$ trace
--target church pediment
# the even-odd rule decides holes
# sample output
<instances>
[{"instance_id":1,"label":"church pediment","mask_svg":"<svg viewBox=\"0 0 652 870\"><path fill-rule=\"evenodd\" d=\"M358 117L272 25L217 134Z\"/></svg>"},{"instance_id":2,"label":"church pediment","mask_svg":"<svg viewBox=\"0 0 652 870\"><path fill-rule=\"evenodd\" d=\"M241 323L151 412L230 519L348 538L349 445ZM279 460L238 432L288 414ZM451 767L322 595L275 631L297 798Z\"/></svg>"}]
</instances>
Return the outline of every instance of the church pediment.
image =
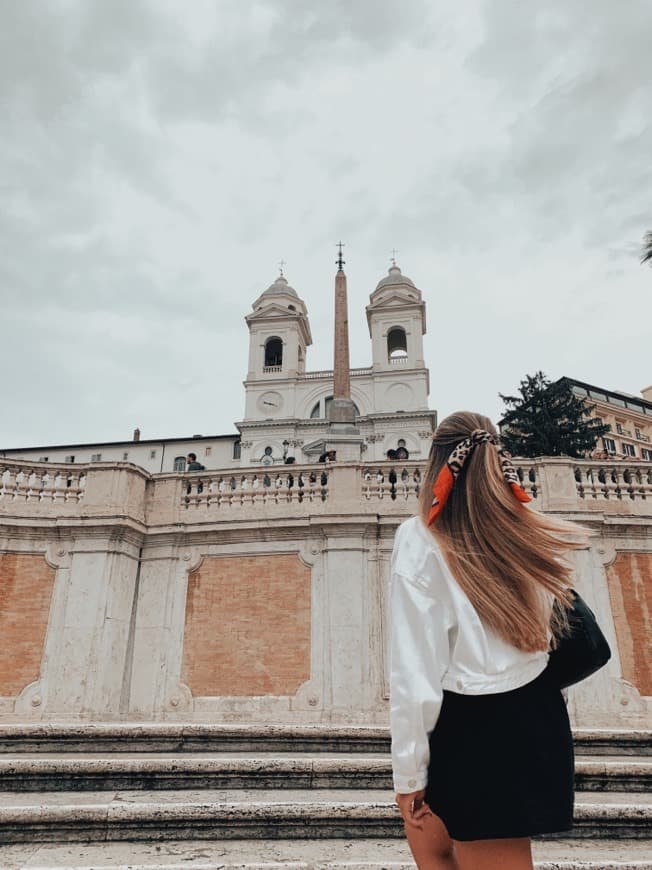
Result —
<instances>
[{"instance_id":1,"label":"church pediment","mask_svg":"<svg viewBox=\"0 0 652 870\"><path fill-rule=\"evenodd\" d=\"M277 303L271 303L259 308L246 316L247 322L258 320L264 320L271 317L276 318L283 317L292 319L303 318L307 317L301 312L296 310L292 310Z\"/></svg>"},{"instance_id":2,"label":"church pediment","mask_svg":"<svg viewBox=\"0 0 652 870\"><path fill-rule=\"evenodd\" d=\"M390 292L389 294L373 301L367 306L367 310L376 310L380 308L418 306L425 304L420 298L410 298L403 292Z\"/></svg>"}]
</instances>

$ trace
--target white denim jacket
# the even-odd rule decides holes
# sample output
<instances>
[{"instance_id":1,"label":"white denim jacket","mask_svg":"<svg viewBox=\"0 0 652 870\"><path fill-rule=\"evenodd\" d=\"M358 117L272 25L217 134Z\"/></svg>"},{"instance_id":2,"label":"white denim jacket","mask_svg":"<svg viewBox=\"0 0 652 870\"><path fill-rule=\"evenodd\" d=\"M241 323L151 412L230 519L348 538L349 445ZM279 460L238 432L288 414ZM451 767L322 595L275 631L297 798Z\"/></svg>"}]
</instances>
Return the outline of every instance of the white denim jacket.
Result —
<instances>
[{"instance_id":1,"label":"white denim jacket","mask_svg":"<svg viewBox=\"0 0 652 870\"><path fill-rule=\"evenodd\" d=\"M390 592L391 648L390 706L394 786L397 793L410 793L426 787L429 758L429 735L436 725L445 689L462 694L485 694L507 691L523 686L537 677L547 665L548 652L525 653L505 642L484 626L477 612L452 575L434 538L419 517L412 517L400 526L396 534L391 565Z\"/></svg>"}]
</instances>

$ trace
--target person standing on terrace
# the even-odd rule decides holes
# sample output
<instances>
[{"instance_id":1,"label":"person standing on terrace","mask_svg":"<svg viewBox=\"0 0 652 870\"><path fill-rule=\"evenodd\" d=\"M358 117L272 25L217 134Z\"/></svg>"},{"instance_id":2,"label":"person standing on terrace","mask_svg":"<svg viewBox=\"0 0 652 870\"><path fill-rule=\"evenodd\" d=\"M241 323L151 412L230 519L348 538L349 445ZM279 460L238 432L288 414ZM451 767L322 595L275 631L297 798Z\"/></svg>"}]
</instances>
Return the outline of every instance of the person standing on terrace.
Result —
<instances>
[{"instance_id":1,"label":"person standing on terrace","mask_svg":"<svg viewBox=\"0 0 652 870\"><path fill-rule=\"evenodd\" d=\"M398 527L391 564L391 670L390 693L393 774L396 797L414 858L421 870L532 870L531 836L564 831L572 828L574 760L570 723L561 690L546 668L550 646L565 631L571 599L571 566L562 558L567 551L585 546L580 528L525 508L528 498L489 418L476 413L458 412L445 419L435 432L420 495L420 513Z\"/></svg>"}]
</instances>

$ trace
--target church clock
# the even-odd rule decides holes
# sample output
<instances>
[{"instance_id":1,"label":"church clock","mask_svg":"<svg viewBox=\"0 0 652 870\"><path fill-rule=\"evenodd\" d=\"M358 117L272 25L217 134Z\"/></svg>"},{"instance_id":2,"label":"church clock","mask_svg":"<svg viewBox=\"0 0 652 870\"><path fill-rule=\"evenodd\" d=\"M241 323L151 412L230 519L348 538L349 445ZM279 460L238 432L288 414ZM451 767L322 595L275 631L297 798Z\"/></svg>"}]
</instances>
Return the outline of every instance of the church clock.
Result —
<instances>
[{"instance_id":1,"label":"church clock","mask_svg":"<svg viewBox=\"0 0 652 870\"><path fill-rule=\"evenodd\" d=\"M260 411L266 416L273 416L281 412L283 404L283 398L281 394L275 391L267 391L260 396L257 403Z\"/></svg>"}]
</instances>

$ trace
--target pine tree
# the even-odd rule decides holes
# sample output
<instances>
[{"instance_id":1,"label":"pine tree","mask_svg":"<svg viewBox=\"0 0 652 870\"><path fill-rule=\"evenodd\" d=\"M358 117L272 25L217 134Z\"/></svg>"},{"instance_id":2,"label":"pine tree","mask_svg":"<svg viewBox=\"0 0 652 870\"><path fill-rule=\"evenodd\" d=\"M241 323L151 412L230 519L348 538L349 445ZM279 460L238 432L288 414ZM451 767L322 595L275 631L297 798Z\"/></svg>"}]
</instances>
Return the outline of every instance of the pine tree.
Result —
<instances>
[{"instance_id":1,"label":"pine tree","mask_svg":"<svg viewBox=\"0 0 652 870\"><path fill-rule=\"evenodd\" d=\"M564 378L552 383L541 370L533 375L528 375L520 382L519 389L520 396L508 396L498 393L506 406L506 412L500 423L502 443L514 455L526 457L543 456L567 456L581 459L594 449L599 438L609 432L611 427L590 418L595 407L573 393L571 382Z\"/></svg>"}]
</instances>

